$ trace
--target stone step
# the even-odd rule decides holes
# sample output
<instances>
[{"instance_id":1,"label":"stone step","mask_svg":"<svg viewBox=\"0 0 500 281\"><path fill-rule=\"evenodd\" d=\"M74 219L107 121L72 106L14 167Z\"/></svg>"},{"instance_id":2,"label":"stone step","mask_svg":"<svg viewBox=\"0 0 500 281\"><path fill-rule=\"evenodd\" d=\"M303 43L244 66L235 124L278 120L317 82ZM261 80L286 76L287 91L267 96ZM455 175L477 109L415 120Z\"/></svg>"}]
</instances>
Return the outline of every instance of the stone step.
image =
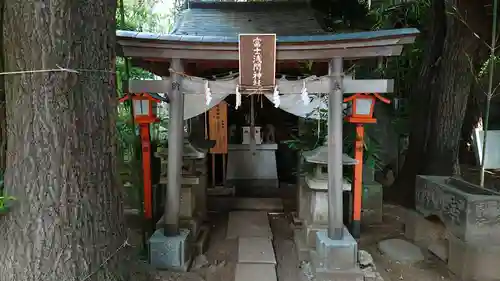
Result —
<instances>
[{"instance_id":1,"label":"stone step","mask_svg":"<svg viewBox=\"0 0 500 281\"><path fill-rule=\"evenodd\" d=\"M216 212L226 212L234 210L242 210L263 211L261 210L270 211L283 211L283 203L281 198L263 198L241 197L214 196L207 196L207 202L208 210Z\"/></svg>"},{"instance_id":2,"label":"stone step","mask_svg":"<svg viewBox=\"0 0 500 281\"><path fill-rule=\"evenodd\" d=\"M238 240L238 263L255 263L276 264L276 260L272 243L270 238L264 237L266 238L256 237L240 237Z\"/></svg>"},{"instance_id":3,"label":"stone step","mask_svg":"<svg viewBox=\"0 0 500 281\"><path fill-rule=\"evenodd\" d=\"M234 211L229 213L229 218L228 222L226 238L229 239L233 239L241 237L260 237L272 239L272 234L267 214L266 212L246 211Z\"/></svg>"},{"instance_id":4,"label":"stone step","mask_svg":"<svg viewBox=\"0 0 500 281\"><path fill-rule=\"evenodd\" d=\"M266 264L238 263L236 266L235 281L277 281L276 269L274 264Z\"/></svg>"}]
</instances>

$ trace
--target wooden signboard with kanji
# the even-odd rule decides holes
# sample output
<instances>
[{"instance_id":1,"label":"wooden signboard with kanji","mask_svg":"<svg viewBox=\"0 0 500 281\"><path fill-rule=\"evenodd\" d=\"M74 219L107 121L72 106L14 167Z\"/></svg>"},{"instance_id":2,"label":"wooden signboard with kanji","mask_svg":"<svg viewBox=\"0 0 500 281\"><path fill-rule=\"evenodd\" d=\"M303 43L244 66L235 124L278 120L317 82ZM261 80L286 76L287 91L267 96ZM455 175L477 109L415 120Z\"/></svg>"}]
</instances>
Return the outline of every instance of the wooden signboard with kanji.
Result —
<instances>
[{"instance_id":1,"label":"wooden signboard with kanji","mask_svg":"<svg viewBox=\"0 0 500 281\"><path fill-rule=\"evenodd\" d=\"M255 89L268 90L272 89L275 85L276 59L276 34L239 34L239 69L240 87L243 89Z\"/></svg>"},{"instance_id":2,"label":"wooden signboard with kanji","mask_svg":"<svg viewBox=\"0 0 500 281\"><path fill-rule=\"evenodd\" d=\"M210 153L215 154L228 154L228 134L227 123L228 105L225 101L221 101L219 104L209 110L209 139L217 141L214 147L210 149Z\"/></svg>"}]
</instances>

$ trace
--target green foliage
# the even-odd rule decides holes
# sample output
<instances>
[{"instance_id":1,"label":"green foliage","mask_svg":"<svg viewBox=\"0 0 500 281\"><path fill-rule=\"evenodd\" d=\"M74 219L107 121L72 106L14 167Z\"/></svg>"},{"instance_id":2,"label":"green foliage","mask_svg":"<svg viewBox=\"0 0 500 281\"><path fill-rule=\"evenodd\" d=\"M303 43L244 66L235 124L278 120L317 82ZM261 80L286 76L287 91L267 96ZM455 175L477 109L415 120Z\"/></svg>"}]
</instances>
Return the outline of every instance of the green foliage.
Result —
<instances>
[{"instance_id":1,"label":"green foliage","mask_svg":"<svg viewBox=\"0 0 500 281\"><path fill-rule=\"evenodd\" d=\"M116 59L116 65L117 81L120 81L120 83L117 83L117 92L118 96L123 96L123 87L121 82L128 79L138 79L136 80L145 79L153 79L155 75L141 68L135 67L129 67L129 76L127 76L126 66L125 65L126 61L124 58L118 57Z\"/></svg>"},{"instance_id":2,"label":"green foliage","mask_svg":"<svg viewBox=\"0 0 500 281\"><path fill-rule=\"evenodd\" d=\"M159 33L166 32L171 28L172 23L171 21L172 17L162 17L161 14L153 13L152 11L156 1L143 1L138 4L131 4L124 2L123 9L117 9L116 19L117 21L117 29L122 30L138 31L143 32L155 32ZM123 161L127 162L133 158L134 144L137 140L136 129L133 123L132 116L130 109L130 102L127 101L123 104L119 105L118 110L117 130L118 132L119 148L121 152ZM155 75L141 68L131 66L129 62L124 58L118 57L116 61L117 85L117 96L123 96L123 85L122 81L130 79L154 79ZM166 26L162 24L162 20L167 21ZM122 10L124 14L121 14Z\"/></svg>"},{"instance_id":3,"label":"green foliage","mask_svg":"<svg viewBox=\"0 0 500 281\"><path fill-rule=\"evenodd\" d=\"M489 72L490 61L491 62L492 62L496 65L498 65L500 62L500 57L498 56L491 56L482 64L477 78L480 79L486 77Z\"/></svg>"},{"instance_id":4,"label":"green foliage","mask_svg":"<svg viewBox=\"0 0 500 281\"><path fill-rule=\"evenodd\" d=\"M125 3L124 6L124 10L125 22L122 22L121 19L120 9L117 10L116 20L117 22L117 29L120 30L136 31L141 32L160 32L158 28L160 21L159 15L151 13L152 7L143 6L139 5L130 5L130 6Z\"/></svg>"},{"instance_id":5,"label":"green foliage","mask_svg":"<svg viewBox=\"0 0 500 281\"><path fill-rule=\"evenodd\" d=\"M366 16L368 13L368 8L367 1L339 0L312 0L311 5L314 9L324 14L323 25L330 31L339 32L347 30L354 30L358 29L367 30L371 27L369 20Z\"/></svg>"},{"instance_id":6,"label":"green foliage","mask_svg":"<svg viewBox=\"0 0 500 281\"><path fill-rule=\"evenodd\" d=\"M365 24L369 22L372 30L413 27L422 30L426 12L430 5L430 0L419 0L398 5L381 5L369 11L364 10L363 3L356 3L359 1L349 1L354 3L348 3L344 1L332 0L328 1L313 1L312 5L318 5L322 11L328 11L332 30L339 30L341 25L350 28L360 27L359 23ZM395 96L405 99L408 98L412 87L418 78L424 43L420 35L412 48L405 48L401 56L396 58L378 59L375 64L365 63L352 66L357 78L366 78L371 77L376 78L389 77L395 80ZM290 148L300 151L311 150L323 144L327 131L326 112L322 112L322 123L309 119L304 120L303 129L300 134L293 136L291 140L285 142ZM364 161L369 165L377 169L382 169L382 164L379 157L380 145L371 135L365 134ZM398 133L403 134L408 131L408 106L403 109L395 113L393 125ZM355 136L350 124L344 124L344 152L352 155ZM357 6L346 13L333 12L335 7L348 7L346 5ZM307 73L307 67L303 68Z\"/></svg>"},{"instance_id":7,"label":"green foliage","mask_svg":"<svg viewBox=\"0 0 500 281\"><path fill-rule=\"evenodd\" d=\"M290 149L296 150L300 152L312 150L323 144L327 135L327 117L328 113L327 110L321 109L319 112L320 116L320 120L317 120L308 118L302 119L302 123L300 126L299 133L295 135L291 135L291 139L289 140L283 141L283 143L287 144Z\"/></svg>"},{"instance_id":8,"label":"green foliage","mask_svg":"<svg viewBox=\"0 0 500 281\"><path fill-rule=\"evenodd\" d=\"M382 170L384 167L379 155L381 148L380 143L375 139L371 137L367 134L364 139L364 148L363 161L369 166L375 169L376 170Z\"/></svg>"},{"instance_id":9,"label":"green foliage","mask_svg":"<svg viewBox=\"0 0 500 281\"><path fill-rule=\"evenodd\" d=\"M8 211L11 205L11 202L16 200L17 199L11 196L5 196L4 193L4 175L3 171L0 171L0 214L4 213Z\"/></svg>"},{"instance_id":10,"label":"green foliage","mask_svg":"<svg viewBox=\"0 0 500 281\"><path fill-rule=\"evenodd\" d=\"M7 212L8 212L11 206L11 203L14 201L16 201L16 198L11 196L1 196L0 199L0 214Z\"/></svg>"}]
</instances>

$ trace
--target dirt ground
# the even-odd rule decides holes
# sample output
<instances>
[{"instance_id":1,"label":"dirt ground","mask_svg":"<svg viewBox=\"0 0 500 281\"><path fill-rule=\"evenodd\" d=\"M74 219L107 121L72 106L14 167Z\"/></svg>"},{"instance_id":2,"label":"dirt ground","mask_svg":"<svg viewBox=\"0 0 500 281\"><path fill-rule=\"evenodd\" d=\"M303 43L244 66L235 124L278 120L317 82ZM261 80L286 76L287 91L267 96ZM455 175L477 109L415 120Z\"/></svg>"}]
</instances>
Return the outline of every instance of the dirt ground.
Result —
<instances>
[{"instance_id":1,"label":"dirt ground","mask_svg":"<svg viewBox=\"0 0 500 281\"><path fill-rule=\"evenodd\" d=\"M399 280L416 281L459 281L447 269L446 264L430 253L425 250L421 250L426 258L424 261L411 265L407 265L392 261L386 257L382 255L377 246L378 242L386 239L397 238L404 239L404 228L403 215L405 210L401 207L390 205L384 205L384 215L382 224L369 226L363 229L361 238L359 241L359 248L368 251L373 257L377 270L381 275L385 281L395 281Z\"/></svg>"},{"instance_id":2,"label":"dirt ground","mask_svg":"<svg viewBox=\"0 0 500 281\"><path fill-rule=\"evenodd\" d=\"M382 255L377 246L378 242L386 239L397 238L404 239L403 230L403 220L402 215L405 211L400 206L384 205L384 223L363 228L361 238L359 242L359 249L368 251L372 256L377 270L385 281L397 281L401 280L414 281L459 281L449 273L444 263L426 250L422 250L426 258L424 261L411 265L407 265L392 261ZM237 240L225 240L227 221L227 214L212 214L212 220L209 249L203 256L195 258L191 271L187 273L177 273L162 271L157 271L149 268L149 280L164 281L234 281L234 273L237 255ZM301 269L299 264L293 239L293 226L291 216L286 214L270 214L269 219L274 238L273 243L277 261L277 271L278 281L299 281ZM135 243L140 243L140 234L133 230Z\"/></svg>"}]
</instances>

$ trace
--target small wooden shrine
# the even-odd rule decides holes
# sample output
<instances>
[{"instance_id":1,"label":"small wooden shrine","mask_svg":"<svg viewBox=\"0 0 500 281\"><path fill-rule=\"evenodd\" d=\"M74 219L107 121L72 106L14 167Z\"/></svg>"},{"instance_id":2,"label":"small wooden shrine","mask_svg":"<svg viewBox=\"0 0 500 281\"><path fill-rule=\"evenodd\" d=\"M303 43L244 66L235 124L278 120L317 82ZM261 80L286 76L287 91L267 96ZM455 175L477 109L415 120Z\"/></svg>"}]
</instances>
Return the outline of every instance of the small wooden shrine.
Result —
<instances>
[{"instance_id":1,"label":"small wooden shrine","mask_svg":"<svg viewBox=\"0 0 500 281\"><path fill-rule=\"evenodd\" d=\"M128 93L167 93L169 105L168 170L164 221L162 225L165 237L155 233L155 241L181 239L186 232L179 227L181 197L184 127L184 120L198 121L199 126L190 133L201 131L204 137L217 141L210 153L221 156L225 179L250 185L266 182L265 186L277 185L275 157L277 146L274 134L280 130L281 126L270 126L273 120L264 121L267 111L256 117L256 108L261 104L270 104L269 112L275 108L302 118L320 118L320 110L328 110L328 140L323 152L327 154L319 165L327 165L327 189L322 189L328 216L321 224L321 229L328 229L320 239L344 240L349 235L342 222L343 160L342 141L343 97L360 93L387 93L393 91L393 81L382 79L357 79L344 73L344 67L359 59L400 55L404 45L413 43L418 33L417 29L401 29L335 34L325 31L306 2L220 2L190 1L187 9L181 13L171 34L156 34L140 32L118 31L117 36L119 51L123 56L131 58L133 64L161 76L163 80L131 80L128 84ZM186 261L172 260L162 255L162 261L176 267L183 267ZM311 65L308 76L302 73L304 62ZM239 125L232 122L238 118L242 120ZM168 250L155 248L155 253Z\"/></svg>"}]
</instances>

